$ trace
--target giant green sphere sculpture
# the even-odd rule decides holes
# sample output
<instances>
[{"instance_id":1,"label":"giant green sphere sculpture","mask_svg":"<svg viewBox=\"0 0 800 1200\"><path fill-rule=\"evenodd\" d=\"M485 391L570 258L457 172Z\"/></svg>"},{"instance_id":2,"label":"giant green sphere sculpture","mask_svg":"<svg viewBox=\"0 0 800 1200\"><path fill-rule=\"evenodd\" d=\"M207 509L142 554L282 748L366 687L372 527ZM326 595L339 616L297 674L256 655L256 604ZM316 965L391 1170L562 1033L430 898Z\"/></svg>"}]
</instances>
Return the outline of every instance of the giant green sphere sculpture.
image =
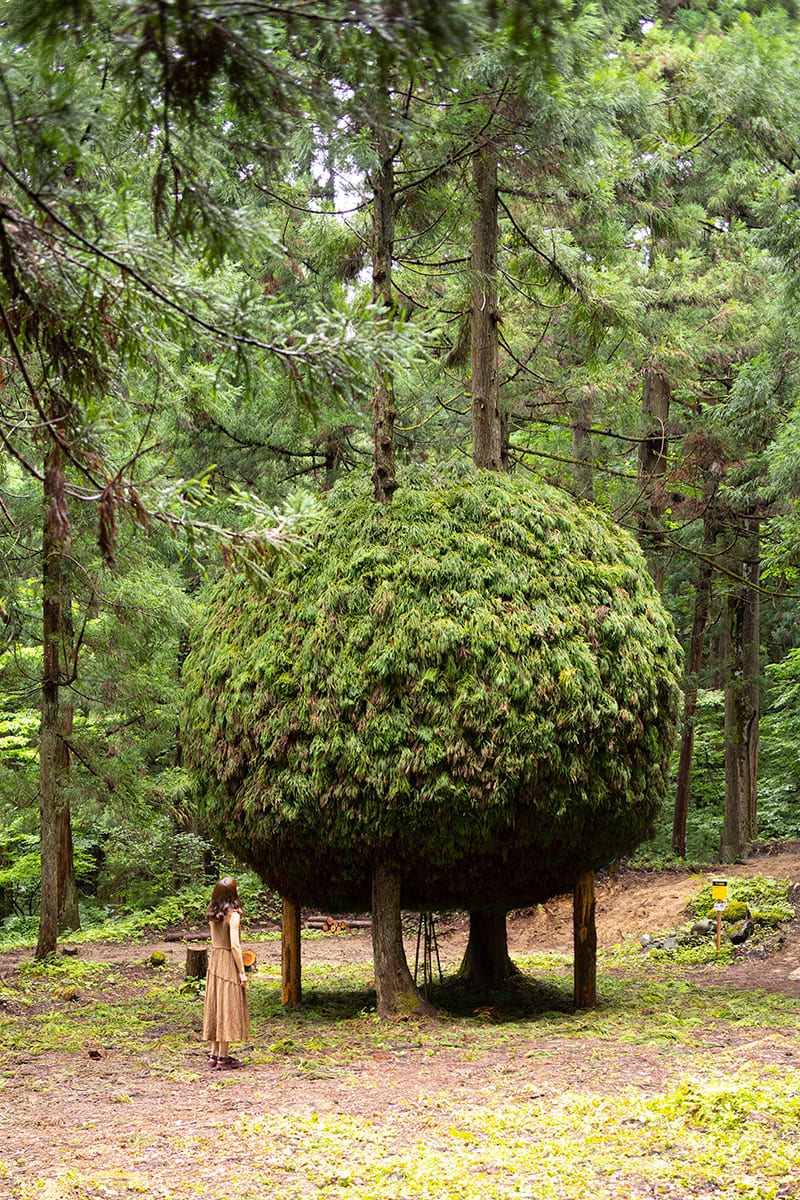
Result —
<instances>
[{"instance_id":1,"label":"giant green sphere sculpture","mask_svg":"<svg viewBox=\"0 0 800 1200\"><path fill-rule=\"evenodd\" d=\"M403 905L419 908L527 905L572 888L578 876L631 851L650 832L661 800L676 718L679 676L678 645L635 543L598 512L530 481L484 472L399 489L390 508L375 505L367 488L333 492L310 550L275 557L269 586L256 587L243 575L226 576L211 599L186 662L186 750L207 819L215 833L280 893L333 909L369 907L371 870L378 860L401 874Z\"/></svg>"}]
</instances>

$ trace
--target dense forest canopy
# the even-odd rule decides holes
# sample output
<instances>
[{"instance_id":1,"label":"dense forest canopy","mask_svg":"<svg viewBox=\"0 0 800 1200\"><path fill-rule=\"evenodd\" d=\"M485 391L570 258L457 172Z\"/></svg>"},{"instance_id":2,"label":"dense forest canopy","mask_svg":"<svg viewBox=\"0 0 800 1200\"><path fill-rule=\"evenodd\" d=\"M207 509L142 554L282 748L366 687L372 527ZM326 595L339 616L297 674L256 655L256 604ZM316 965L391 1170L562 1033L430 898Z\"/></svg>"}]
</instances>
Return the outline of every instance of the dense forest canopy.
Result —
<instances>
[{"instance_id":1,"label":"dense forest canopy","mask_svg":"<svg viewBox=\"0 0 800 1200\"><path fill-rule=\"evenodd\" d=\"M255 586L288 545L303 562L321 499L337 480L379 477L397 497L419 463L438 469L473 457L476 347L496 340L496 365L480 381L500 417L492 452L520 486L541 480L596 508L638 540L684 650L680 732L658 844L677 853L742 855L753 838L800 834L795 727L800 644L798 617L797 290L800 57L796 5L728 0L664 0L660 3L369 4L101 3L30 0L5 5L0 30L0 311L3 746L0 774L0 914L12 922L37 913L41 824L42 952L79 917L78 896L100 903L153 896L192 880L213 851L176 738L188 629L204 621L205 583L238 563L233 589ZM485 229L494 228L497 246L480 260L475 249Z\"/></svg>"}]
</instances>

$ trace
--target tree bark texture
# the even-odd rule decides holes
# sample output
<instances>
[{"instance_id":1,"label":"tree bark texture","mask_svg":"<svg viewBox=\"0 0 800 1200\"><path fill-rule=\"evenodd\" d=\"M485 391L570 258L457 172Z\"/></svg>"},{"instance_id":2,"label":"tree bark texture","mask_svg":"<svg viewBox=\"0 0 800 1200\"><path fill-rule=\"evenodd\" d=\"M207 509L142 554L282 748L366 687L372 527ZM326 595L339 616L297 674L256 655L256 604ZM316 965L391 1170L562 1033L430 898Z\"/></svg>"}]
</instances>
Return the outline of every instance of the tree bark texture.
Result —
<instances>
[{"instance_id":1,"label":"tree bark texture","mask_svg":"<svg viewBox=\"0 0 800 1200\"><path fill-rule=\"evenodd\" d=\"M507 427L501 411L499 389L498 234L498 185L497 152L491 140L483 138L472 158L474 203L472 231L471 269L471 415L474 464L483 470L504 471L508 468ZM508 955L505 913L470 911L470 931L468 945L459 972L475 986L501 986L515 969Z\"/></svg>"},{"instance_id":2,"label":"tree bark texture","mask_svg":"<svg viewBox=\"0 0 800 1200\"><path fill-rule=\"evenodd\" d=\"M64 838L65 800L60 778L64 759L64 749L59 699L62 674L63 607L64 601L64 556L70 544L70 532L65 489L65 478L57 445L48 456L44 476L43 581L43 664L39 764L41 878L41 899L39 933L35 957L39 960L56 951L59 928L59 862Z\"/></svg>"},{"instance_id":3,"label":"tree bark texture","mask_svg":"<svg viewBox=\"0 0 800 1200\"><path fill-rule=\"evenodd\" d=\"M73 734L74 706L71 702L63 702L60 692L60 712L61 730L60 759L57 772L58 785L61 790L58 874L58 933L67 933L80 929L77 882L75 873L70 802L65 790L70 774L70 757L69 740ZM60 606L61 634L60 639L65 662L71 670L73 666L74 638L72 615L72 589L69 570L61 556L61 602Z\"/></svg>"},{"instance_id":4,"label":"tree bark texture","mask_svg":"<svg viewBox=\"0 0 800 1200\"><path fill-rule=\"evenodd\" d=\"M650 367L645 374L642 397L643 418L646 432L639 449L639 480L645 505L639 519L640 538L657 590L663 591L665 565L664 560L665 544L663 526L663 518L666 507L666 477L669 445L667 428L669 419L671 395L668 378L660 369Z\"/></svg>"},{"instance_id":5,"label":"tree bark texture","mask_svg":"<svg viewBox=\"0 0 800 1200\"><path fill-rule=\"evenodd\" d=\"M401 878L398 872L384 863L378 862L373 869L372 886L372 926L374 969L377 997L377 1013L380 1019L397 1015L422 1014L435 1015L436 1010L423 996L415 984L408 967L403 943L400 904Z\"/></svg>"},{"instance_id":6,"label":"tree bark texture","mask_svg":"<svg viewBox=\"0 0 800 1200\"><path fill-rule=\"evenodd\" d=\"M720 861L729 862L746 857L749 844L757 835L757 788L760 698L759 684L760 598L758 588L760 570L757 517L749 513L744 519L747 535L739 569L741 581L733 585L727 598L724 631L725 699L725 809L720 848Z\"/></svg>"},{"instance_id":7,"label":"tree bark texture","mask_svg":"<svg viewBox=\"0 0 800 1200\"><path fill-rule=\"evenodd\" d=\"M490 140L484 139L472 159L474 196L471 262L472 281L471 296L472 419L473 459L478 468L499 471L504 469L503 423L500 406L499 385L498 236L498 182L496 149Z\"/></svg>"},{"instance_id":8,"label":"tree bark texture","mask_svg":"<svg viewBox=\"0 0 800 1200\"><path fill-rule=\"evenodd\" d=\"M185 979L188 980L194 979L199 980L205 979L207 975L208 963L208 951L206 947L198 948L188 947L186 952L185 967Z\"/></svg>"},{"instance_id":9,"label":"tree bark texture","mask_svg":"<svg viewBox=\"0 0 800 1200\"><path fill-rule=\"evenodd\" d=\"M684 702L679 761L673 821L672 852L681 857L686 857L686 832L690 793L695 731L695 717L705 634L710 610L712 583L712 565L709 557L700 559L697 576L693 621L690 644L683 679ZM708 534L708 524L704 546L710 550L712 538Z\"/></svg>"},{"instance_id":10,"label":"tree bark texture","mask_svg":"<svg viewBox=\"0 0 800 1200\"><path fill-rule=\"evenodd\" d=\"M501 988L511 976L519 972L508 953L506 915L504 911L486 910L471 910L470 915L470 925L468 943L458 973L469 980L472 987Z\"/></svg>"},{"instance_id":11,"label":"tree bark texture","mask_svg":"<svg viewBox=\"0 0 800 1200\"><path fill-rule=\"evenodd\" d=\"M286 1006L298 1006L302 998L301 975L301 911L299 903L284 896L282 900L281 945L282 994L282 1004Z\"/></svg>"},{"instance_id":12,"label":"tree bark texture","mask_svg":"<svg viewBox=\"0 0 800 1200\"><path fill-rule=\"evenodd\" d=\"M571 425L572 435L572 455L574 462L574 472L575 494L590 503L594 503L594 468L591 429L594 407L595 389L588 385L582 388L572 407Z\"/></svg>"},{"instance_id":13,"label":"tree bark texture","mask_svg":"<svg viewBox=\"0 0 800 1200\"><path fill-rule=\"evenodd\" d=\"M373 194L373 241L372 252L373 274L373 299L384 303L389 311L393 310L392 268L395 228L394 152L383 133L377 135L377 147L380 157L380 168L372 178ZM376 502L389 504L397 486L394 427L396 418L392 377L389 370L378 368L373 398L374 438L373 473L373 491Z\"/></svg>"},{"instance_id":14,"label":"tree bark texture","mask_svg":"<svg viewBox=\"0 0 800 1200\"><path fill-rule=\"evenodd\" d=\"M595 918L596 905L593 872L588 872L578 879L574 891L573 918L574 924L574 1009L593 1007L596 1003L597 940Z\"/></svg>"}]
</instances>

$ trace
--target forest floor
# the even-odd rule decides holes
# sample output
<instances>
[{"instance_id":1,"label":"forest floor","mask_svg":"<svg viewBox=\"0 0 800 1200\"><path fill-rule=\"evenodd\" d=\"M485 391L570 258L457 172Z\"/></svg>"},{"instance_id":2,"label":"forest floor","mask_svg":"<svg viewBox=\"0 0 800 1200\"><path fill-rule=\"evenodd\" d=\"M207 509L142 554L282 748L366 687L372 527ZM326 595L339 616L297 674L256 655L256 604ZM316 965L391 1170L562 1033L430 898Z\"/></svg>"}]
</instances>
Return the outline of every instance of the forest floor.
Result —
<instances>
[{"instance_id":1,"label":"forest floor","mask_svg":"<svg viewBox=\"0 0 800 1200\"><path fill-rule=\"evenodd\" d=\"M730 963L679 967L659 963L637 948L640 934L671 932L687 921L686 906L704 878L688 871L624 871L598 880L599 1006L587 1013L571 1009L571 899L563 898L509 919L509 946L525 975L508 993L467 997L452 981L466 942L466 920L455 916L439 923L438 948L446 982L432 994L441 1018L378 1023L374 1013L369 932L323 933L304 940L304 1003L294 1012L280 1006L280 942L266 931L249 931L259 968L249 983L252 1033L240 1071L209 1071L201 1038L202 998L182 979L186 945L173 941L78 945L78 956L35 965L30 951L0 953L0 1197L16 1200L97 1200L108 1197L298 1200L310 1197L361 1200L634 1200L659 1196L682 1200L800 1200L800 918L784 929L782 945L769 955L745 942ZM733 882L740 875L763 875L800 885L800 844L716 870ZM146 962L154 948L166 953L166 966L156 969ZM413 967L417 938L411 936L407 951Z\"/></svg>"}]
</instances>

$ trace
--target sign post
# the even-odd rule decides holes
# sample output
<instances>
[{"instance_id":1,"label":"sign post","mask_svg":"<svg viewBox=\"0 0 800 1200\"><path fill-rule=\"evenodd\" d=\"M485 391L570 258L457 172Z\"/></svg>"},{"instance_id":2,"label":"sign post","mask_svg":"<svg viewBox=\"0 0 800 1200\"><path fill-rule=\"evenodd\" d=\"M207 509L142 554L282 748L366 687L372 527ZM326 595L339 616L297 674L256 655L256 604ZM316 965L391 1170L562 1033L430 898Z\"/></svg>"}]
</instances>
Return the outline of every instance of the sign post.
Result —
<instances>
[{"instance_id":1,"label":"sign post","mask_svg":"<svg viewBox=\"0 0 800 1200\"><path fill-rule=\"evenodd\" d=\"M721 930L722 912L728 907L727 890L727 880L723 879L716 879L712 881L712 892L713 906L716 913L717 921L716 944L716 955L719 957L721 945Z\"/></svg>"}]
</instances>

